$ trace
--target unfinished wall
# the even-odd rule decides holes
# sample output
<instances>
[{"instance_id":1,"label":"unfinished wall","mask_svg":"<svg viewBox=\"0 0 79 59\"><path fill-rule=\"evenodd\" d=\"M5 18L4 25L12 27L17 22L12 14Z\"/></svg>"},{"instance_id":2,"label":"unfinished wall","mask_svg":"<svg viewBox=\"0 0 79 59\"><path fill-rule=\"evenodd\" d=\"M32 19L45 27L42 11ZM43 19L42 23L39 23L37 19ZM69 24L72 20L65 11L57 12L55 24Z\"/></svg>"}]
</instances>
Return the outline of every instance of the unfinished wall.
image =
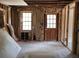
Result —
<instances>
[{"instance_id":1,"label":"unfinished wall","mask_svg":"<svg viewBox=\"0 0 79 59\"><path fill-rule=\"evenodd\" d=\"M61 25L62 23L61 30L62 34L61 35L61 39L63 43L67 46L71 43L67 43L71 40L72 40L72 44L71 42L72 47L70 48L74 54L75 52L76 54L77 46L77 42L78 44L77 39L77 31L76 33L77 29L78 15L77 17L78 13L77 10L78 12L78 7L77 3L73 2L69 4L70 5L65 6L63 10L62 11L62 19L61 23L62 21ZM72 20L73 20L73 21L72 22ZM71 30L71 28L72 28L72 29Z\"/></svg>"},{"instance_id":2,"label":"unfinished wall","mask_svg":"<svg viewBox=\"0 0 79 59\"><path fill-rule=\"evenodd\" d=\"M4 24L3 13L4 12L0 11L0 28L3 28L4 26Z\"/></svg>"},{"instance_id":3,"label":"unfinished wall","mask_svg":"<svg viewBox=\"0 0 79 59\"><path fill-rule=\"evenodd\" d=\"M11 7L7 6L6 6L2 4L0 4L0 58L10 58L14 57L12 58L17 57L18 54L21 49L21 48L14 40L8 33L7 31L3 29L4 26L6 30L6 27L5 27L8 22L9 24L11 20L10 17L10 12L9 8Z\"/></svg>"},{"instance_id":4,"label":"unfinished wall","mask_svg":"<svg viewBox=\"0 0 79 59\"><path fill-rule=\"evenodd\" d=\"M35 32L37 41L38 40L44 40L44 35L43 37L44 33L44 14L40 9L36 8L35 12L36 10L36 17L33 18L36 18L36 23L34 27L35 27L36 31Z\"/></svg>"},{"instance_id":5,"label":"unfinished wall","mask_svg":"<svg viewBox=\"0 0 79 59\"><path fill-rule=\"evenodd\" d=\"M74 32L73 34L74 30L74 26L75 22L74 24L75 18L75 3L71 3L69 6L69 15L68 28L68 48L71 50L73 50L73 38L74 40L73 36Z\"/></svg>"},{"instance_id":6,"label":"unfinished wall","mask_svg":"<svg viewBox=\"0 0 79 59\"><path fill-rule=\"evenodd\" d=\"M61 27L62 25L61 32L62 32L61 35L61 41L64 42L64 38L65 40L64 35L65 35L64 32L65 34L64 28L65 30L65 7L62 11L62 18L61 25L62 23Z\"/></svg>"},{"instance_id":7,"label":"unfinished wall","mask_svg":"<svg viewBox=\"0 0 79 59\"><path fill-rule=\"evenodd\" d=\"M7 30L6 24L9 23L10 25L11 21L11 16L10 18L11 14L10 16L11 12L10 8L11 10L10 6L6 6L6 5L0 3L0 13L3 13L1 14L0 15L3 20L1 20L5 23L3 23L0 21L1 22L0 25L3 24L4 25L6 30Z\"/></svg>"},{"instance_id":8,"label":"unfinished wall","mask_svg":"<svg viewBox=\"0 0 79 59\"><path fill-rule=\"evenodd\" d=\"M58 22L58 40L61 41L61 32L62 34L61 30L61 26L62 24L61 25L62 17L62 11L59 11L58 13L59 17Z\"/></svg>"},{"instance_id":9,"label":"unfinished wall","mask_svg":"<svg viewBox=\"0 0 79 59\"><path fill-rule=\"evenodd\" d=\"M69 22L69 17L70 17L71 20L74 16L74 26L73 24L74 27L73 32L73 37L72 35L73 39L71 40L73 40L72 44L73 46L72 50L74 50L71 52L76 53L77 52L78 57L79 55L79 11L78 13L79 9L79 1L75 2L77 3L74 2L70 4L69 5L69 9L67 10L72 9L74 9L74 13L75 12L73 17L72 15L72 11L71 14L71 16L69 16L69 10L68 13L68 15L64 17L67 17L68 17L68 21L67 24L70 22L70 24L72 20L70 21ZM66 38L67 37L67 47L68 45L68 37L69 36L65 36L69 34L65 34L64 38L65 37ZM64 26L63 24L64 24L63 18L62 21L63 23L61 24ZM62 16L64 19L63 15L64 16L64 12ZM59 30L62 31L64 32L64 30ZM63 37L60 39L63 40ZM67 11L62 11L65 12ZM71 27L70 29L72 30ZM68 25L64 25L66 26ZM63 26L62 29L63 28L64 28ZM66 32L66 28L65 31ZM66 8L67 8L67 7L66 6ZM63 36L63 35L62 34L62 36ZM71 37L71 36L70 35L70 37ZM67 18L66 18L66 19L67 19ZM61 27L60 27L60 28L61 28Z\"/></svg>"},{"instance_id":10,"label":"unfinished wall","mask_svg":"<svg viewBox=\"0 0 79 59\"><path fill-rule=\"evenodd\" d=\"M77 42L76 40L77 46L77 54L79 57L79 1L77 2L76 3L76 18L77 22L76 20L77 24Z\"/></svg>"},{"instance_id":11,"label":"unfinished wall","mask_svg":"<svg viewBox=\"0 0 79 59\"><path fill-rule=\"evenodd\" d=\"M13 25L14 31L16 36L18 37L18 31L20 20L19 22L19 17L18 13L16 9L16 7L12 7L11 10L11 24Z\"/></svg>"},{"instance_id":12,"label":"unfinished wall","mask_svg":"<svg viewBox=\"0 0 79 59\"><path fill-rule=\"evenodd\" d=\"M39 9L41 8L35 7L12 7L12 24L14 28L16 36L19 38L20 38L20 35L18 34L21 34L21 27L20 29L21 25L20 27L20 21L23 19L19 16L21 16L21 12L26 11L32 11L32 29L29 33L29 36L32 41L33 38L34 33L36 35L36 39L39 40L43 40L44 38L43 33L44 35L44 30L43 32L44 28L43 25L44 27L43 23L44 25L44 13Z\"/></svg>"},{"instance_id":13,"label":"unfinished wall","mask_svg":"<svg viewBox=\"0 0 79 59\"><path fill-rule=\"evenodd\" d=\"M36 36L36 40L44 40L44 18L45 20L44 16L45 18L44 14L49 14L47 13L52 14L54 13L55 15L56 11L56 10L53 9L55 8L46 8L42 7L38 6L40 7L34 6L20 7L16 7L18 6L14 7L16 6L12 6L12 24L14 28L16 36L20 39L21 34L20 36L22 28L20 25L20 21L22 21L21 12L30 11L32 12L32 29L29 33L29 39L32 40L33 40L33 36L35 35ZM54 10L54 11L53 12L53 10Z\"/></svg>"},{"instance_id":14,"label":"unfinished wall","mask_svg":"<svg viewBox=\"0 0 79 59\"><path fill-rule=\"evenodd\" d=\"M9 7L4 5L0 3L0 11L4 13L3 14L4 24L6 27L6 23L8 22L8 9Z\"/></svg>"},{"instance_id":15,"label":"unfinished wall","mask_svg":"<svg viewBox=\"0 0 79 59\"><path fill-rule=\"evenodd\" d=\"M67 34L68 28L68 5L66 6L62 9L62 15L61 28L60 32L61 30L61 40L67 47L67 36L68 32ZM61 17L61 16L60 15L60 17Z\"/></svg>"}]
</instances>

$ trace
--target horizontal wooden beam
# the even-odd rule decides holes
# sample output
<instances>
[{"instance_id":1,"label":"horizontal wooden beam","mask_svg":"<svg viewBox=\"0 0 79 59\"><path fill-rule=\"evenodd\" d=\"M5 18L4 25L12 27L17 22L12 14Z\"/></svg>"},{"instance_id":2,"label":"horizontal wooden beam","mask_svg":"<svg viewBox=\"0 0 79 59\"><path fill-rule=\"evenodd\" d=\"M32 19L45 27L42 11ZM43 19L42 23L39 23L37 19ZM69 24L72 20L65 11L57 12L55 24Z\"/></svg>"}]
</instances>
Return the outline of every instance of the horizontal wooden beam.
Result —
<instances>
[{"instance_id":1,"label":"horizontal wooden beam","mask_svg":"<svg viewBox=\"0 0 79 59\"><path fill-rule=\"evenodd\" d=\"M74 0L23 0L29 4L27 5L34 5L39 6L37 5L42 6L44 6L47 5L45 6L49 5L54 6L58 8L61 8L72 2Z\"/></svg>"},{"instance_id":2,"label":"horizontal wooden beam","mask_svg":"<svg viewBox=\"0 0 79 59\"><path fill-rule=\"evenodd\" d=\"M35 6L46 7L50 7L48 8L52 7L51 8L53 7L62 8L68 4L29 4L29 6Z\"/></svg>"},{"instance_id":3,"label":"horizontal wooden beam","mask_svg":"<svg viewBox=\"0 0 79 59\"><path fill-rule=\"evenodd\" d=\"M30 1L34 2L32 1L37 2L56 2L67 1L75 1L73 0L25 0L23 1L32 2Z\"/></svg>"},{"instance_id":4,"label":"horizontal wooden beam","mask_svg":"<svg viewBox=\"0 0 79 59\"><path fill-rule=\"evenodd\" d=\"M52 1L48 0L49 1L41 0L43 1L39 0L34 0L36 1L32 0L33 1L29 0L24 0L25 2L30 3L34 3L45 4L50 3L48 4L53 3L69 3L73 1L71 0L53 0L55 1L51 0Z\"/></svg>"}]
</instances>

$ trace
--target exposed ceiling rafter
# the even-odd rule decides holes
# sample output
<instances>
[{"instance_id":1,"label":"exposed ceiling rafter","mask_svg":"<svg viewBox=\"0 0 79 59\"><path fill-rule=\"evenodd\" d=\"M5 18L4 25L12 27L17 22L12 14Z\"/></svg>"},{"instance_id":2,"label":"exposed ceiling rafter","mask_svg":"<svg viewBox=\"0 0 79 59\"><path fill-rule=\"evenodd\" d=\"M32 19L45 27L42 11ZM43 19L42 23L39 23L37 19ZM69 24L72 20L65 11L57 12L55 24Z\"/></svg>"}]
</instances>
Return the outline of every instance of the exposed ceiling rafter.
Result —
<instances>
[{"instance_id":1,"label":"exposed ceiling rafter","mask_svg":"<svg viewBox=\"0 0 79 59\"><path fill-rule=\"evenodd\" d=\"M57 6L61 7L61 8L70 3L75 0L23 0L29 4L27 5L37 5L42 6L47 5L51 5L57 7L55 6L59 7Z\"/></svg>"}]
</instances>

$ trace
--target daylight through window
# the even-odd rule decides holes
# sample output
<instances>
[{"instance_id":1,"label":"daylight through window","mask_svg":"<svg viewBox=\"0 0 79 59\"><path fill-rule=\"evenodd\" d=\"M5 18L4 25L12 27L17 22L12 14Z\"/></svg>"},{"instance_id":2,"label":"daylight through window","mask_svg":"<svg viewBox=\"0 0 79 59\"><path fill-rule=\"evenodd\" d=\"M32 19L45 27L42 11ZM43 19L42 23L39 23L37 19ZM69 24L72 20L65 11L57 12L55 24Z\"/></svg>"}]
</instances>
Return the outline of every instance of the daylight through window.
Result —
<instances>
[{"instance_id":1,"label":"daylight through window","mask_svg":"<svg viewBox=\"0 0 79 59\"><path fill-rule=\"evenodd\" d=\"M22 22L23 28L22 26L23 30L31 30L31 26L32 18L32 13L23 13L23 24Z\"/></svg>"},{"instance_id":2,"label":"daylight through window","mask_svg":"<svg viewBox=\"0 0 79 59\"><path fill-rule=\"evenodd\" d=\"M56 28L56 15L47 15L47 28Z\"/></svg>"}]
</instances>

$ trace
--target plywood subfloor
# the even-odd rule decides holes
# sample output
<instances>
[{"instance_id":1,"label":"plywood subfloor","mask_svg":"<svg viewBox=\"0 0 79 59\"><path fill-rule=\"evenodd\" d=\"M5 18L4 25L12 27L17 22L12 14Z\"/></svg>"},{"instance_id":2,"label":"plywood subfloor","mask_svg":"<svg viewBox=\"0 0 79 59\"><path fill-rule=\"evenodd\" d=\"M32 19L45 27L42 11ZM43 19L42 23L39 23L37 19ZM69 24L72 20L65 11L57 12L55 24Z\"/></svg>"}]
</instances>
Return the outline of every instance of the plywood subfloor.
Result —
<instances>
[{"instance_id":1,"label":"plywood subfloor","mask_svg":"<svg viewBox=\"0 0 79 59\"><path fill-rule=\"evenodd\" d=\"M19 44L22 48L22 49L19 55L18 56L18 57L25 58L63 58L67 57L71 58L74 57L78 57L72 54L71 53L70 51L59 42L55 41L46 41L40 42L34 41L30 41L28 42L18 42Z\"/></svg>"}]
</instances>

